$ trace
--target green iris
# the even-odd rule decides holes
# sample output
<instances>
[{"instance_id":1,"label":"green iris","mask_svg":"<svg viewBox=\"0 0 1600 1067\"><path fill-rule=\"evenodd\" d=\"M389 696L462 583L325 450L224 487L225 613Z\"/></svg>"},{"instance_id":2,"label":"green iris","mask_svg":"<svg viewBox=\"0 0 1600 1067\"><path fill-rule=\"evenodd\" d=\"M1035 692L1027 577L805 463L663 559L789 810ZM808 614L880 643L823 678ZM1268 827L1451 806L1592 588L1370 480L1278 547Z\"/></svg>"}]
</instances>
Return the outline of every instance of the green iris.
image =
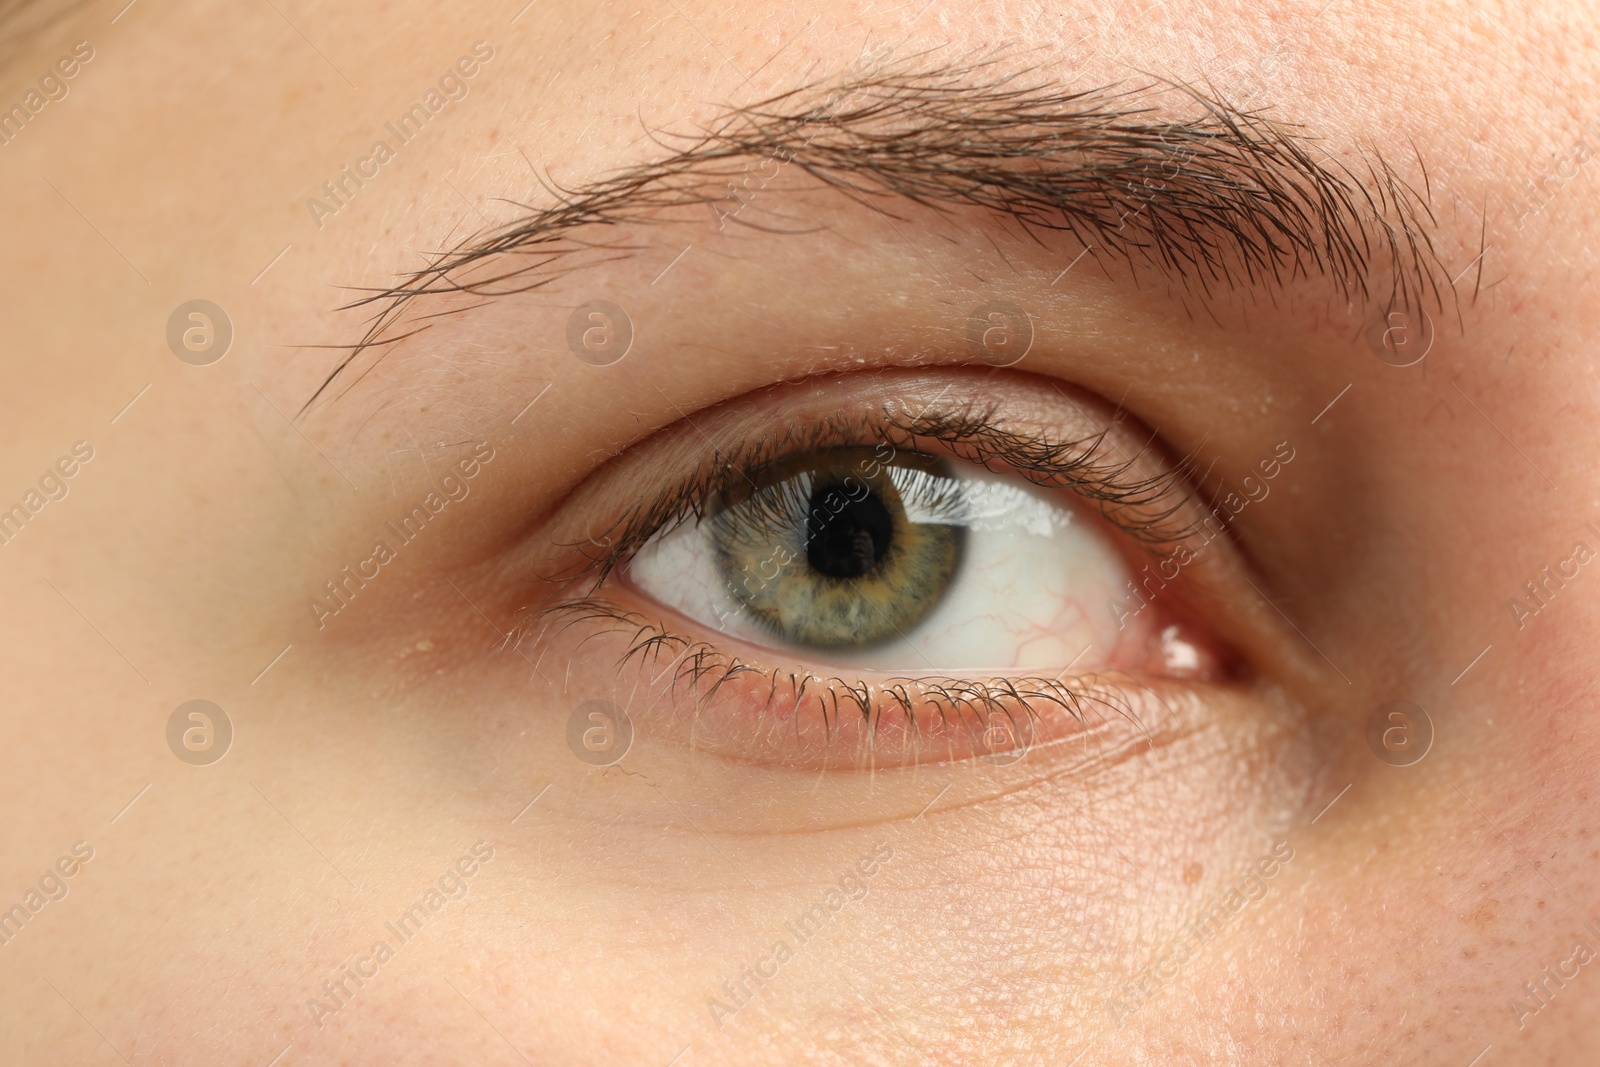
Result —
<instances>
[{"instance_id":1,"label":"green iris","mask_svg":"<svg viewBox=\"0 0 1600 1067\"><path fill-rule=\"evenodd\" d=\"M725 495L710 518L711 537L720 567L737 601L772 632L797 644L828 649L863 649L906 636L947 593L959 569L966 536L961 485L941 459L921 454L898 454L883 448L832 448L780 461L755 472L739 490Z\"/></svg>"}]
</instances>

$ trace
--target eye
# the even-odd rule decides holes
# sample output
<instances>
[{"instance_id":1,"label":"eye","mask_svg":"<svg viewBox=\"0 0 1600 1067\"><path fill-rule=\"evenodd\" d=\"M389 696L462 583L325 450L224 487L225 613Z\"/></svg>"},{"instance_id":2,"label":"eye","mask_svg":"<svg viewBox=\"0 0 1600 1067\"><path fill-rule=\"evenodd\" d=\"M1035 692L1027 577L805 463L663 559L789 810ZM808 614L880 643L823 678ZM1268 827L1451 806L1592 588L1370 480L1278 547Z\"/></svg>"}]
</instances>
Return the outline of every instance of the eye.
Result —
<instances>
[{"instance_id":1,"label":"eye","mask_svg":"<svg viewBox=\"0 0 1600 1067\"><path fill-rule=\"evenodd\" d=\"M719 495L701 521L683 524L651 540L633 559L626 576L638 590L700 624L734 637L838 664L889 670L1059 670L1099 648L1103 659L1118 642L1116 615L1108 608L1128 579L1127 569L1100 524L1039 488L966 462L883 446L820 449L767 464Z\"/></svg>"},{"instance_id":2,"label":"eye","mask_svg":"<svg viewBox=\"0 0 1600 1067\"><path fill-rule=\"evenodd\" d=\"M1071 396L1036 379L909 371L780 385L691 416L619 456L572 496L538 540L558 550L539 571L562 592L531 617L546 648L562 645L575 698L606 698L629 710L641 729L738 758L830 767L981 756L995 733L1034 740L1067 736L1114 715L1137 721L1146 700L1185 696L1196 686L1228 684L1233 659L1192 605L1187 585L1229 551L1212 530L1209 550L1193 539L1203 516L1183 470L1150 447L1149 434L1095 398ZM959 382L980 399L951 399Z\"/></svg>"}]
</instances>

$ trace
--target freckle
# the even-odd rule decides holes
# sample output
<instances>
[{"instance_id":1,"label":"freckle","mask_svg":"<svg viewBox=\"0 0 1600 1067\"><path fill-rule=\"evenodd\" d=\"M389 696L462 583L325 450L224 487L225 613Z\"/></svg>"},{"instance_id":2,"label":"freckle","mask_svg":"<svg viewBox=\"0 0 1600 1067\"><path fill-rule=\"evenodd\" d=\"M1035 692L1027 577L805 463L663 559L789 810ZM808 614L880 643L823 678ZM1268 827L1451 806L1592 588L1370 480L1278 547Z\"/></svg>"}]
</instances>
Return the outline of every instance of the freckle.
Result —
<instances>
[{"instance_id":1,"label":"freckle","mask_svg":"<svg viewBox=\"0 0 1600 1067\"><path fill-rule=\"evenodd\" d=\"M1476 958L1477 954L1476 949L1469 947L1463 949L1461 954L1463 959L1471 960Z\"/></svg>"},{"instance_id":2,"label":"freckle","mask_svg":"<svg viewBox=\"0 0 1600 1067\"><path fill-rule=\"evenodd\" d=\"M1204 866L1198 862L1192 862L1185 869L1183 875L1183 880L1185 884L1192 885L1197 884L1203 876Z\"/></svg>"}]
</instances>

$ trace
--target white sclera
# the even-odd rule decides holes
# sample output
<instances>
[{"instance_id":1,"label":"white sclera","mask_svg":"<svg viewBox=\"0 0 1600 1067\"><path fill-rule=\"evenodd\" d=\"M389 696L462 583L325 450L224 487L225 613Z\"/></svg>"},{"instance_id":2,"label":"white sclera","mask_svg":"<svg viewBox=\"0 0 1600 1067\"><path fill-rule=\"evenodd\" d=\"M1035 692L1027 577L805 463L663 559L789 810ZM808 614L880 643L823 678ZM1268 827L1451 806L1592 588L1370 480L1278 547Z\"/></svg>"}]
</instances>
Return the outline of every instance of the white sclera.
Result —
<instances>
[{"instance_id":1,"label":"white sclera","mask_svg":"<svg viewBox=\"0 0 1600 1067\"><path fill-rule=\"evenodd\" d=\"M966 526L965 555L942 599L900 638L855 653L847 649L813 649L787 642L755 619L732 592L705 523L687 522L651 540L631 561L628 577L637 589L696 622L755 645L782 652L807 663L933 676L981 670L1003 673L1092 668L1109 658L1119 634L1111 604L1120 598L1130 575L1104 530L1058 501L1063 490L1051 491L965 463L955 463L950 470L959 487L934 514L919 514L915 503L908 504L908 519ZM902 467L888 470L907 502L926 498L909 490L908 480L932 476Z\"/></svg>"}]
</instances>

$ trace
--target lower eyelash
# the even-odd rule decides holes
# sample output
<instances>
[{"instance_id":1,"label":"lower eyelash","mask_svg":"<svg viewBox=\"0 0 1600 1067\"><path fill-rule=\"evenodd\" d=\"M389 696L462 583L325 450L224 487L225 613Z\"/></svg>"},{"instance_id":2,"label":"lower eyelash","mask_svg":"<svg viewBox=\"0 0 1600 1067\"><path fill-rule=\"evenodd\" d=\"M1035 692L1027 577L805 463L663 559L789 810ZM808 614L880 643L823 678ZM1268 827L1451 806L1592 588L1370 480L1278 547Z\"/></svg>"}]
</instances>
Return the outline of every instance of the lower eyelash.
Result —
<instances>
[{"instance_id":1,"label":"lower eyelash","mask_svg":"<svg viewBox=\"0 0 1600 1067\"><path fill-rule=\"evenodd\" d=\"M966 679L947 677L895 677L876 683L824 677L798 670L768 669L740 661L709 642L681 635L607 598L590 595L570 599L537 611L542 637L554 623L558 632L589 623L609 625L611 633L631 633L626 651L619 657L619 672L630 663L652 668L673 652L665 670L653 680L659 682L671 671L667 693L692 695L696 710L708 705L733 679L754 674L768 680L768 694L761 717L766 720L776 708L793 708L783 721L809 708L820 715L829 737L851 721L865 726L870 750L889 715L907 731L907 746L919 754L920 743L936 725L949 742L965 734L969 740L998 725L1031 738L1051 733L1043 715L1050 712L1064 713L1081 726L1088 725L1091 711L1104 720L1109 712L1144 730L1122 678L1114 685L1089 675L1070 682L1040 677ZM769 720L750 724L758 734L773 725Z\"/></svg>"}]
</instances>

